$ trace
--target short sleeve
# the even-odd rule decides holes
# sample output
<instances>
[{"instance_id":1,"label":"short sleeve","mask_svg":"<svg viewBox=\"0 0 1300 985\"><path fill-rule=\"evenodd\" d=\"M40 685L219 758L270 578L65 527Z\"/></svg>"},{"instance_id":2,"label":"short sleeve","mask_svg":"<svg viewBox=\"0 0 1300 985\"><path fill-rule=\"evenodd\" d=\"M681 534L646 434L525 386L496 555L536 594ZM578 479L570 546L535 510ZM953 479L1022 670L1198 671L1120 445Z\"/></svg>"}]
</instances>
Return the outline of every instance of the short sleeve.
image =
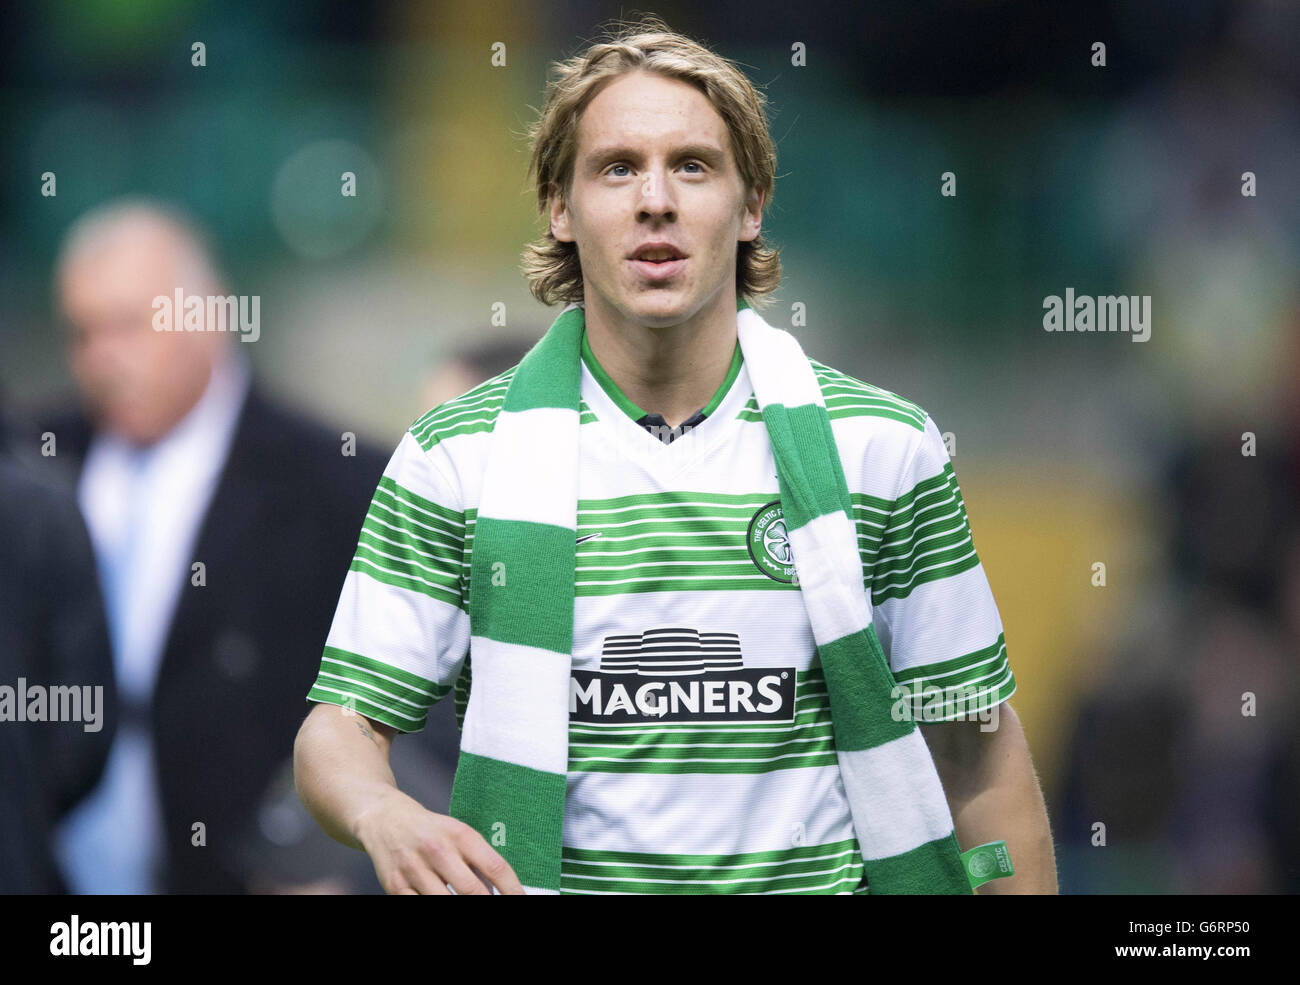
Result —
<instances>
[{"instance_id":1,"label":"short sleeve","mask_svg":"<svg viewBox=\"0 0 1300 985\"><path fill-rule=\"evenodd\" d=\"M936 721L960 718L1008 699L1017 686L1008 661L1000 616L975 546L963 498L943 438L932 418L926 413L923 428L904 459L894 500L882 504L882 530L878 530L864 566L872 601L874 627L897 683L926 698L927 718Z\"/></svg>"},{"instance_id":2,"label":"short sleeve","mask_svg":"<svg viewBox=\"0 0 1300 985\"><path fill-rule=\"evenodd\" d=\"M445 454L438 445L427 452L408 430L390 459L369 507L326 642L318 675L306 699L338 704L404 732L422 731L430 708L451 691L469 649L469 621L463 593L465 518L460 492L433 456Z\"/></svg>"}]
</instances>

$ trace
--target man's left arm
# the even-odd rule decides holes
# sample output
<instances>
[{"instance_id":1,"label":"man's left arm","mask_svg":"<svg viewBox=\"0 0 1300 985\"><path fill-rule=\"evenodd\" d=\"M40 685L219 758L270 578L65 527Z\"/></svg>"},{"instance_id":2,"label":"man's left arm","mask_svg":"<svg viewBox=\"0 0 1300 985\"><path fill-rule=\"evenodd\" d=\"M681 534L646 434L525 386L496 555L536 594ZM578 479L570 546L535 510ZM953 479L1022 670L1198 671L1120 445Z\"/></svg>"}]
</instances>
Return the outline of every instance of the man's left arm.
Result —
<instances>
[{"instance_id":1,"label":"man's left arm","mask_svg":"<svg viewBox=\"0 0 1300 985\"><path fill-rule=\"evenodd\" d=\"M930 750L950 807L957 841L963 851L992 841L1005 840L1015 872L1013 876L992 880L979 887L978 894L1056 894L1058 889L1054 850L1045 803L1021 723L1008 701L996 706L997 717L986 723L976 720L918 724Z\"/></svg>"}]
</instances>

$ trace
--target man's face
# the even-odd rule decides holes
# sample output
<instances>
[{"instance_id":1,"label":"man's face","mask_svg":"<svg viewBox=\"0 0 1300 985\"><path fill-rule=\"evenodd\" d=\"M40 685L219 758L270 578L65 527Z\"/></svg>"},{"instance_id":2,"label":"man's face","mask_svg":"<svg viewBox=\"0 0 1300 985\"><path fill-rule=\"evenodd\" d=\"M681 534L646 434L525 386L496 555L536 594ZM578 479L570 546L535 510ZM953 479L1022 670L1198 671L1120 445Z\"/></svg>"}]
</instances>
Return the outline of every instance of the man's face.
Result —
<instances>
[{"instance_id":1,"label":"man's face","mask_svg":"<svg viewBox=\"0 0 1300 985\"><path fill-rule=\"evenodd\" d=\"M761 198L743 187L724 120L700 91L684 82L645 72L634 72L612 81L589 103L580 120L571 192L565 201L554 195L551 201L551 229L557 240L577 243L584 279L584 305L651 328L684 323L724 290L728 306L734 307L737 242L754 240L760 232ZM650 241L671 244L685 259L659 265L633 258L634 252Z\"/></svg>"},{"instance_id":2,"label":"man's face","mask_svg":"<svg viewBox=\"0 0 1300 985\"><path fill-rule=\"evenodd\" d=\"M62 272L58 284L60 306L69 326L68 351L70 367L86 409L98 426L140 444L149 444L166 434L196 402L207 383L218 338L214 333L154 331L152 301L157 295L172 296L179 285L189 293L199 286L179 280L176 241L156 228L123 229L102 247L72 259Z\"/></svg>"}]
</instances>

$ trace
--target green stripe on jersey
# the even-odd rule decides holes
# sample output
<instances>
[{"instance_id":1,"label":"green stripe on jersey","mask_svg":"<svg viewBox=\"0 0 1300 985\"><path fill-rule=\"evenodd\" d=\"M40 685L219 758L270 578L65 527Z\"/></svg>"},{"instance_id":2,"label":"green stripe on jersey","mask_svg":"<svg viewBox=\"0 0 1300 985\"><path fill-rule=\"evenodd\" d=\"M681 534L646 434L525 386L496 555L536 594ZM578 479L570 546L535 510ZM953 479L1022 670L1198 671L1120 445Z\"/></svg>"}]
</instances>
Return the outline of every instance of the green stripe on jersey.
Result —
<instances>
[{"instance_id":1,"label":"green stripe on jersey","mask_svg":"<svg viewBox=\"0 0 1300 985\"><path fill-rule=\"evenodd\" d=\"M490 432L504 403L507 390L517 367L512 368L459 396L432 409L412 424L408 430L426 452L442 441L454 436ZM580 399L579 408L579 425L594 422L599 419L585 401Z\"/></svg>"},{"instance_id":2,"label":"green stripe on jersey","mask_svg":"<svg viewBox=\"0 0 1300 985\"><path fill-rule=\"evenodd\" d=\"M563 848L561 862L561 893L578 894L620 893L651 894L832 894L862 890L863 864L856 838L822 845L796 846L781 850L721 855L662 854Z\"/></svg>"},{"instance_id":3,"label":"green stripe on jersey","mask_svg":"<svg viewBox=\"0 0 1300 985\"><path fill-rule=\"evenodd\" d=\"M404 731L417 731L423 727L430 706L440 700L450 691L450 687L430 681L420 676L371 658L334 647L325 646L318 675L308 695L308 699L349 707L361 714Z\"/></svg>"},{"instance_id":4,"label":"green stripe on jersey","mask_svg":"<svg viewBox=\"0 0 1300 985\"><path fill-rule=\"evenodd\" d=\"M1004 634L1000 634L993 645L945 661L898 670L894 675L896 683L905 686L909 696L919 694L923 695L925 714L934 721L967 716L1009 699L1018 686L1007 658ZM933 698L926 696L933 689L942 689L944 693Z\"/></svg>"},{"instance_id":5,"label":"green stripe on jersey","mask_svg":"<svg viewBox=\"0 0 1300 985\"><path fill-rule=\"evenodd\" d=\"M810 359L810 363L813 367L825 402L828 416L832 421L852 417L877 417L897 421L908 425L919 431L924 431L925 413L918 405L896 394L854 378ZM752 396L737 416L742 421L762 423L756 397Z\"/></svg>"},{"instance_id":6,"label":"green stripe on jersey","mask_svg":"<svg viewBox=\"0 0 1300 985\"><path fill-rule=\"evenodd\" d=\"M889 599L904 599L919 585L961 573L977 566L979 562L973 543L968 516L950 461L938 475L920 482L893 502L859 494L851 494L854 518L874 607Z\"/></svg>"},{"instance_id":7,"label":"green stripe on jersey","mask_svg":"<svg viewBox=\"0 0 1300 985\"><path fill-rule=\"evenodd\" d=\"M350 570L366 575L385 584L410 590L461 606L460 585L465 549L465 515L433 503L384 476L380 481L364 521Z\"/></svg>"}]
</instances>

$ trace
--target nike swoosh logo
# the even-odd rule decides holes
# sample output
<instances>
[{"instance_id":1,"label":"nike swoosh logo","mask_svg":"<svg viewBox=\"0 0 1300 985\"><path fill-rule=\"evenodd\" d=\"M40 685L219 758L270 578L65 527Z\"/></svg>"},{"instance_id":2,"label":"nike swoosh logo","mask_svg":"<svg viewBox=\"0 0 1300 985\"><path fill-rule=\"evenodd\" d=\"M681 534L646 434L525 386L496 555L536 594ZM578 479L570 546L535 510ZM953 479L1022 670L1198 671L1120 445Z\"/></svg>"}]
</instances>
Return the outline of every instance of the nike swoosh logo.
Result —
<instances>
[{"instance_id":1,"label":"nike swoosh logo","mask_svg":"<svg viewBox=\"0 0 1300 985\"><path fill-rule=\"evenodd\" d=\"M593 534L583 536L577 538L576 543L579 544L587 540L602 536L602 532L598 532Z\"/></svg>"}]
</instances>

